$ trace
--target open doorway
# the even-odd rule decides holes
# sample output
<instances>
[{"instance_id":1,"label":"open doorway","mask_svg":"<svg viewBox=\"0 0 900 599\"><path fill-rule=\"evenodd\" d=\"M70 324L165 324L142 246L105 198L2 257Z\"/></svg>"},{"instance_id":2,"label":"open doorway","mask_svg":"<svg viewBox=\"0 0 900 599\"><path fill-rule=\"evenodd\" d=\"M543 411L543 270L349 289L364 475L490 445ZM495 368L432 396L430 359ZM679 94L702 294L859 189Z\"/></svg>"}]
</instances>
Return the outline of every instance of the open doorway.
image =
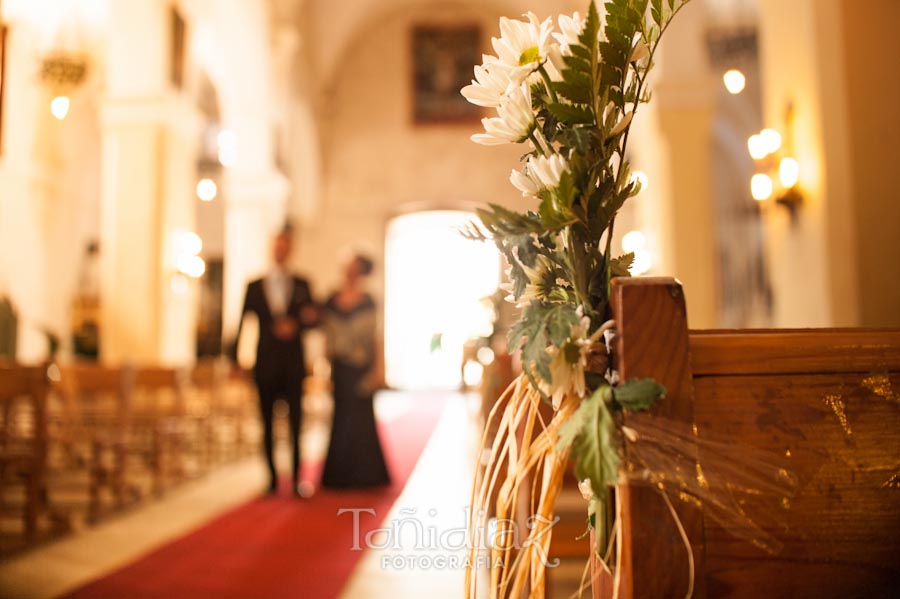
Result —
<instances>
[{"instance_id":1,"label":"open doorway","mask_svg":"<svg viewBox=\"0 0 900 599\"><path fill-rule=\"evenodd\" d=\"M387 383L393 387L405 389L452 389L461 387L464 344L470 339L489 335L492 330L493 310L485 298L494 294L500 281L501 261L499 253L492 244L470 241L460 235L459 230L474 218L473 214L461 211L429 211L400 216L389 222L386 238L385 307L385 346Z\"/></svg>"}]
</instances>

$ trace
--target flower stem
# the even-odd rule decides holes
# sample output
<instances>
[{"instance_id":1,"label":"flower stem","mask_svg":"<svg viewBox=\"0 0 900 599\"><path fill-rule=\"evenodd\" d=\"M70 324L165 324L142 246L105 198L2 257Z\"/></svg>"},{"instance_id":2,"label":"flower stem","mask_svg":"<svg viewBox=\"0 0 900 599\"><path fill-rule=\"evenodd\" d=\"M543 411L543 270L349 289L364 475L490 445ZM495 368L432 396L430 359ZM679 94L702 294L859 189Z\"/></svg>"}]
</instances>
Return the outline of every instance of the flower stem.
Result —
<instances>
[{"instance_id":1,"label":"flower stem","mask_svg":"<svg viewBox=\"0 0 900 599\"><path fill-rule=\"evenodd\" d=\"M535 127L528 136L539 152L544 156L548 156L554 153L542 135L539 128L536 125Z\"/></svg>"},{"instance_id":2,"label":"flower stem","mask_svg":"<svg viewBox=\"0 0 900 599\"><path fill-rule=\"evenodd\" d=\"M552 81L543 63L541 63L537 70L540 74L543 80L546 89L553 103L558 103L558 96L553 88Z\"/></svg>"}]
</instances>

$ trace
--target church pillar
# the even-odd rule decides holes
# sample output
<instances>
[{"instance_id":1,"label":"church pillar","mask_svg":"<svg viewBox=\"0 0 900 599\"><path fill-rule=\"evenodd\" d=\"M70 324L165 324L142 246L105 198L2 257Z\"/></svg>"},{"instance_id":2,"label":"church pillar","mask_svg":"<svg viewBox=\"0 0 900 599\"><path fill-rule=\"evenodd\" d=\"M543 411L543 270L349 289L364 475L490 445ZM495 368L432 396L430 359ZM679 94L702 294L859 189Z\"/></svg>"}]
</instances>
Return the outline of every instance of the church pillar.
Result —
<instances>
[{"instance_id":1,"label":"church pillar","mask_svg":"<svg viewBox=\"0 0 900 599\"><path fill-rule=\"evenodd\" d=\"M711 162L711 129L714 115L715 83L709 68L705 43L705 15L700 4L686 9L674 23L660 46L658 66L649 85L653 93L651 102L635 120L634 167L646 171L649 177L648 189L634 199L639 221L649 234L655 261L653 273L679 277L688 295L689 321L692 327L705 328L717 326L717 283L714 209L710 174Z\"/></svg>"},{"instance_id":2,"label":"church pillar","mask_svg":"<svg viewBox=\"0 0 900 599\"><path fill-rule=\"evenodd\" d=\"M179 232L193 230L197 121L193 108L176 91L169 78L171 37L169 5L157 0L136 0L126 3L110 3L110 34L107 53L107 94L102 113L103 144L101 230L101 302L102 306L101 355L106 362L185 363L194 354L194 289L173 284Z\"/></svg>"},{"instance_id":3,"label":"church pillar","mask_svg":"<svg viewBox=\"0 0 900 599\"><path fill-rule=\"evenodd\" d=\"M800 186L806 199L795 222L776 206L767 206L764 215L775 304L775 325L780 326L832 326L857 321L853 260L835 255L836 248L828 239L838 242L841 252L853 252L848 163L843 154L846 150L846 110L841 104L843 81L837 2L833 0L799 0L787 3L776 0L760 0L760 55L765 125L793 139L793 151L801 166ZM794 122L789 132L784 113L789 102L793 104ZM835 313L835 305L841 305L840 316Z\"/></svg>"},{"instance_id":4,"label":"church pillar","mask_svg":"<svg viewBox=\"0 0 900 599\"><path fill-rule=\"evenodd\" d=\"M896 66L900 56L893 38L892 25L900 15L900 8L893 0L872 0L862 12L858 3L847 0L760 0L761 16L760 34L765 116L767 125L783 131L786 104L793 103L794 125L785 133L793 138L794 152L801 165L800 186L805 199L794 224L782 210L770 210L766 219L776 300L777 323L795 326L897 326L900 322L897 306L900 301L900 246L895 242L900 209L890 174L896 161L900 124L894 105L900 82Z\"/></svg>"}]
</instances>

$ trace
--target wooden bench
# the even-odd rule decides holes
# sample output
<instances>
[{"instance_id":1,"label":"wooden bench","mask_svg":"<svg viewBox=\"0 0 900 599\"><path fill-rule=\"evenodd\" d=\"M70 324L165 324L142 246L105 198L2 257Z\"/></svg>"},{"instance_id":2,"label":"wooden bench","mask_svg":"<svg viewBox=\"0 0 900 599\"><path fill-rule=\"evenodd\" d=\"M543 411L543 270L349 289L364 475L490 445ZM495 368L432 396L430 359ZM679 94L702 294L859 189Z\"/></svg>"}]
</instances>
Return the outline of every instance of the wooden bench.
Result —
<instances>
[{"instance_id":1,"label":"wooden bench","mask_svg":"<svg viewBox=\"0 0 900 599\"><path fill-rule=\"evenodd\" d=\"M47 511L45 488L43 487L47 440L44 416L48 388L45 367L37 366L29 367L9 364L0 366L0 507L5 516L8 506L17 509L23 524L21 540L27 543L34 540L38 532L38 518ZM11 505L14 501L10 496L17 486L20 490L18 506Z\"/></svg>"},{"instance_id":2,"label":"wooden bench","mask_svg":"<svg viewBox=\"0 0 900 599\"><path fill-rule=\"evenodd\" d=\"M82 471L86 473L88 498L87 507L87 520L93 522L112 509L119 509L136 501L140 495L138 488L127 480L127 461L130 430L130 405L134 380L133 372L130 368L108 367L93 363L75 363L58 366L59 375L53 385L54 395L48 414L50 445L54 458L51 462L51 489L68 494L81 485L75 476ZM105 496L111 494L112 506L105 506Z\"/></svg>"},{"instance_id":3,"label":"wooden bench","mask_svg":"<svg viewBox=\"0 0 900 599\"><path fill-rule=\"evenodd\" d=\"M652 414L626 415L625 424L639 427L642 422L666 420L697 426L699 462L704 462L703 440L724 441L734 447L765 451L795 474L799 485L787 511L780 516L787 528L769 530L784 546L775 556L731 535L705 510L684 501L672 500L694 551L695 597L831 599L900 597L900 330L688 331L683 289L675 279L615 279L612 300L618 335L613 346L615 367L622 379L652 377L667 387L669 393ZM620 598L659 599L686 597L689 570L688 553L671 513L657 488L631 483L616 490L622 517ZM594 598L612 597L611 590L595 583ZM755 500L751 496L743 505L750 511Z\"/></svg>"}]
</instances>

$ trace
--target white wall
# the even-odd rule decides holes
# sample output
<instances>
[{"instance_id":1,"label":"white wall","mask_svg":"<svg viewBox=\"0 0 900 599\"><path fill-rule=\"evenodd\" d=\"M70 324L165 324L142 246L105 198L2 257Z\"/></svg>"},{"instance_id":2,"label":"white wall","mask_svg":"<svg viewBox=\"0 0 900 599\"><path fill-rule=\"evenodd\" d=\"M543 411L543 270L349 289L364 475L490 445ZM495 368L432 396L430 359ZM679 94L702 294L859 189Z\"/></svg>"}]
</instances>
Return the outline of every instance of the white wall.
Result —
<instances>
[{"instance_id":1,"label":"white wall","mask_svg":"<svg viewBox=\"0 0 900 599\"><path fill-rule=\"evenodd\" d=\"M9 293L20 314L19 354L22 360L33 361L45 358L47 347L41 328L49 329L67 341L70 314L69 303L74 293L80 259L87 241L97 236L99 225L99 175L100 145L98 115L98 90L102 84L102 69L91 68L88 80L73 93L70 114L64 121L57 121L49 112L50 90L40 84L39 74L40 61L58 30L47 11L55 6L48 0L37 2L5 2L3 16L9 27L6 61L3 124L3 152L0 156L0 290ZM102 48L89 21L84 26L82 43L92 60Z\"/></svg>"},{"instance_id":2,"label":"white wall","mask_svg":"<svg viewBox=\"0 0 900 599\"><path fill-rule=\"evenodd\" d=\"M509 171L516 166L523 148L511 146L488 148L472 143L468 137L481 129L478 121L455 125L415 125L412 118L412 77L409 51L410 29L414 23L481 23L486 51L500 15L475 7L456 7L442 11L423 7L385 14L368 26L343 53L341 68L332 86L325 89L319 123L323 150L323 189L319 214L303 228L297 263L310 274L320 294L335 285L339 277L335 259L341 248L358 243L373 249L380 262L388 219L408 208L467 208L492 202L521 204L521 195L508 182ZM380 295L380 268L374 291Z\"/></svg>"}]
</instances>

